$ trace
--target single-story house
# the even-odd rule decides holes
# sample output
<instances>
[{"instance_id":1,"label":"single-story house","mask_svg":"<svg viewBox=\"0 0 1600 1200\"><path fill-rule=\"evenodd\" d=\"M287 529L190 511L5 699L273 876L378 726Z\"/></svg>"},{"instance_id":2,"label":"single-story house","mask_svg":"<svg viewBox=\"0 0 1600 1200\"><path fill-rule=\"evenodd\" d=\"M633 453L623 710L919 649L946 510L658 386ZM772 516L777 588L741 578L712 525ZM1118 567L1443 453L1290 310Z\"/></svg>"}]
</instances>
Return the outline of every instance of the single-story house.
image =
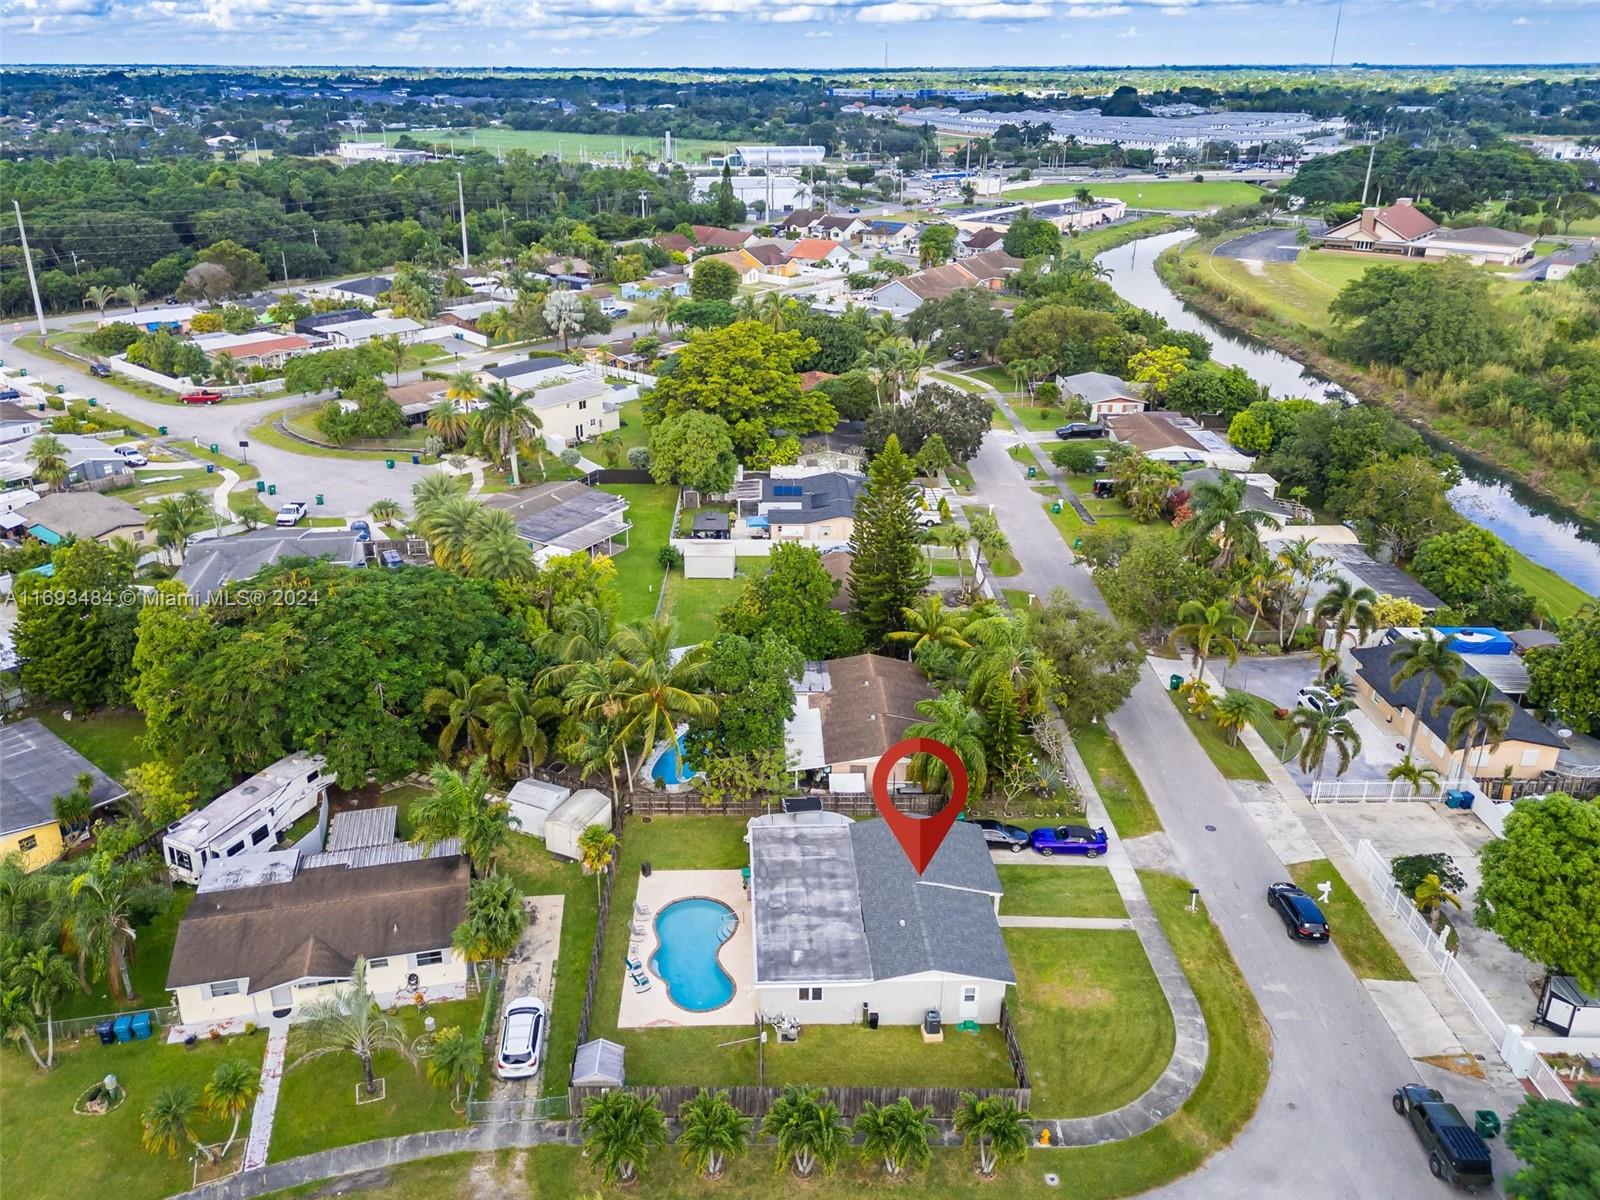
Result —
<instances>
[{"instance_id":1,"label":"single-story house","mask_svg":"<svg viewBox=\"0 0 1600 1200\"><path fill-rule=\"evenodd\" d=\"M740 285L750 285L756 283L763 270L762 261L741 248L734 250L703 255L695 261L713 261L725 264L735 271Z\"/></svg>"},{"instance_id":2,"label":"single-story house","mask_svg":"<svg viewBox=\"0 0 1600 1200\"><path fill-rule=\"evenodd\" d=\"M950 263L924 269L886 283L873 290L871 301L873 307L889 311L898 317L908 316L926 301L945 298L962 289L983 286L976 275L967 271L958 263Z\"/></svg>"},{"instance_id":3,"label":"single-story house","mask_svg":"<svg viewBox=\"0 0 1600 1200\"><path fill-rule=\"evenodd\" d=\"M686 275L680 274L651 276L641 280L627 282L619 285L619 295L626 300L636 300L668 293L681 297L687 297L690 292L690 282Z\"/></svg>"},{"instance_id":4,"label":"single-story house","mask_svg":"<svg viewBox=\"0 0 1600 1200\"><path fill-rule=\"evenodd\" d=\"M545 355L514 360L482 369L478 373L478 381L487 388L498 382L504 382L516 390L533 388L557 381L569 381L588 374L583 367L558 356Z\"/></svg>"},{"instance_id":5,"label":"single-story house","mask_svg":"<svg viewBox=\"0 0 1600 1200\"><path fill-rule=\"evenodd\" d=\"M1219 482L1225 475L1236 475L1245 482L1243 505L1244 510L1262 513L1275 519L1282 528L1298 515L1288 504L1276 498L1278 482L1271 474L1226 472L1208 466L1184 472L1181 477L1181 487L1191 493L1202 484Z\"/></svg>"},{"instance_id":6,"label":"single-story house","mask_svg":"<svg viewBox=\"0 0 1600 1200\"><path fill-rule=\"evenodd\" d=\"M468 859L458 854L368 866L297 866L289 880L197 894L180 923L167 980L184 1025L216 1025L226 1022L265 1024L272 1016L289 1017L348 981L358 958L366 960L368 989L382 1007L408 1003L417 995L439 1000L465 994L469 964L452 945L452 935L465 916L470 874Z\"/></svg>"},{"instance_id":7,"label":"single-story house","mask_svg":"<svg viewBox=\"0 0 1600 1200\"><path fill-rule=\"evenodd\" d=\"M984 226L965 231L958 235L955 250L956 259L961 259L1003 247L1005 231L991 226Z\"/></svg>"},{"instance_id":8,"label":"single-story house","mask_svg":"<svg viewBox=\"0 0 1600 1200\"><path fill-rule=\"evenodd\" d=\"M918 875L883 820L852 821L839 813L765 815L749 822L751 911L757 1010L791 1016L801 1024L860 1024L865 1013L885 1025L919 1025L931 1010L945 1022L997 1023L1007 990L1017 982L997 920L1002 887L980 830L965 822L954 825L923 874Z\"/></svg>"},{"instance_id":9,"label":"single-story house","mask_svg":"<svg viewBox=\"0 0 1600 1200\"><path fill-rule=\"evenodd\" d=\"M97 809L121 799L128 791L33 717L0 725L0 857L20 853L25 870L32 871L55 861L63 851L63 841L53 804L55 798L73 792L81 775L89 776L91 804Z\"/></svg>"},{"instance_id":10,"label":"single-story house","mask_svg":"<svg viewBox=\"0 0 1600 1200\"><path fill-rule=\"evenodd\" d=\"M295 321L293 328L296 333L313 335L321 328L356 321L365 321L374 315L370 309L355 307L310 314Z\"/></svg>"},{"instance_id":11,"label":"single-story house","mask_svg":"<svg viewBox=\"0 0 1600 1200\"><path fill-rule=\"evenodd\" d=\"M313 290L332 299L341 300L359 304L373 304L390 289L393 283L393 276L374 275L322 286Z\"/></svg>"},{"instance_id":12,"label":"single-story house","mask_svg":"<svg viewBox=\"0 0 1600 1200\"><path fill-rule=\"evenodd\" d=\"M1090 421L1101 423L1109 416L1144 412L1147 404L1138 386L1106 373L1091 371L1065 376L1058 376L1056 382L1063 396L1076 396L1086 404Z\"/></svg>"},{"instance_id":13,"label":"single-story house","mask_svg":"<svg viewBox=\"0 0 1600 1200\"><path fill-rule=\"evenodd\" d=\"M591 362L603 368L607 367L635 371L647 371L650 363L666 357L682 349L687 343L681 340L672 338L659 339L654 353L649 359L634 350L637 337L627 337L600 345L585 348L585 356Z\"/></svg>"},{"instance_id":14,"label":"single-story house","mask_svg":"<svg viewBox=\"0 0 1600 1200\"><path fill-rule=\"evenodd\" d=\"M282 561L299 558L324 558L338 565L364 567L364 548L350 529L323 529L307 527L279 528L274 527L195 542L188 549L176 577L194 595L208 600L225 590L227 584L252 578L259 571Z\"/></svg>"},{"instance_id":15,"label":"single-story house","mask_svg":"<svg viewBox=\"0 0 1600 1200\"><path fill-rule=\"evenodd\" d=\"M798 274L801 267L801 262L790 258L792 247L797 244L773 239L753 242L744 248L743 252L756 260L761 266L762 274L792 277Z\"/></svg>"},{"instance_id":16,"label":"single-story house","mask_svg":"<svg viewBox=\"0 0 1600 1200\"><path fill-rule=\"evenodd\" d=\"M1430 634L1448 639L1450 648L1460 655L1463 661L1508 696L1520 698L1528 692L1531 682L1527 667L1511 635L1491 627L1436 626L1429 629L1392 627L1382 635L1383 641L1394 644L1402 640L1418 640Z\"/></svg>"},{"instance_id":17,"label":"single-story house","mask_svg":"<svg viewBox=\"0 0 1600 1200\"><path fill-rule=\"evenodd\" d=\"M1364 208L1358 216L1328 229L1321 238L1323 248L1409 256L1422 255L1427 240L1440 226L1414 205L1410 198L1402 198L1389 206Z\"/></svg>"},{"instance_id":18,"label":"single-story house","mask_svg":"<svg viewBox=\"0 0 1600 1200\"><path fill-rule=\"evenodd\" d=\"M820 547L842 545L850 541L854 528L854 499L863 482L863 477L854 473L831 471L799 477L747 474L735 487L741 516L767 520L772 540L794 542Z\"/></svg>"},{"instance_id":19,"label":"single-story house","mask_svg":"<svg viewBox=\"0 0 1600 1200\"><path fill-rule=\"evenodd\" d=\"M691 255L706 249L731 250L743 247L754 235L748 232L703 225L691 225L692 238L675 232L659 235L655 240L657 245L665 250Z\"/></svg>"},{"instance_id":20,"label":"single-story house","mask_svg":"<svg viewBox=\"0 0 1600 1200\"><path fill-rule=\"evenodd\" d=\"M99 318L96 325L101 327L116 323L129 323L147 332L187 333L195 316L210 309L204 306L178 305L174 304L154 307L134 312Z\"/></svg>"},{"instance_id":21,"label":"single-story house","mask_svg":"<svg viewBox=\"0 0 1600 1200\"><path fill-rule=\"evenodd\" d=\"M810 237L838 242L846 241L859 237L867 227L867 223L858 217L847 215L826 215L818 218L809 226L807 232Z\"/></svg>"},{"instance_id":22,"label":"single-story house","mask_svg":"<svg viewBox=\"0 0 1600 1200\"><path fill-rule=\"evenodd\" d=\"M127 460L116 454L107 442L93 436L70 434L54 434L55 440L60 444L67 467L66 483L113 486L132 482L132 473ZM27 456L40 432L0 444L0 487L36 482L34 463Z\"/></svg>"},{"instance_id":23,"label":"single-story house","mask_svg":"<svg viewBox=\"0 0 1600 1200\"><path fill-rule=\"evenodd\" d=\"M1328 570L1345 578L1354 586L1369 587L1380 596L1386 595L1414 601L1428 614L1443 606L1443 602L1413 577L1394 564L1374 559L1358 542L1318 544L1318 552L1332 559ZM1300 526L1291 530L1286 527L1286 533L1299 534Z\"/></svg>"},{"instance_id":24,"label":"single-story house","mask_svg":"<svg viewBox=\"0 0 1600 1200\"><path fill-rule=\"evenodd\" d=\"M538 559L584 551L594 554L613 554L619 542L625 548L631 524L627 519L627 501L614 494L594 489L575 480L494 495L485 500L486 505L510 512L522 536L530 542Z\"/></svg>"},{"instance_id":25,"label":"single-story house","mask_svg":"<svg viewBox=\"0 0 1600 1200\"><path fill-rule=\"evenodd\" d=\"M313 331L316 336L335 347L351 347L363 345L376 338L398 335L403 343L410 343L416 341L425 328L417 321L407 318L369 316L365 319L317 325Z\"/></svg>"},{"instance_id":26,"label":"single-story house","mask_svg":"<svg viewBox=\"0 0 1600 1200\"><path fill-rule=\"evenodd\" d=\"M499 300L487 299L454 304L440 311L436 318L439 323L453 326L473 332L479 332L478 319L491 313L503 310L507 306Z\"/></svg>"},{"instance_id":27,"label":"single-story house","mask_svg":"<svg viewBox=\"0 0 1600 1200\"><path fill-rule=\"evenodd\" d=\"M400 409L405 423L409 426L417 426L425 423L430 412L437 403L448 398L448 384L442 380L432 379L423 379L400 385L389 385L387 389L389 397Z\"/></svg>"},{"instance_id":28,"label":"single-story house","mask_svg":"<svg viewBox=\"0 0 1600 1200\"><path fill-rule=\"evenodd\" d=\"M91 539L107 545L117 538L126 538L141 546L146 541L146 515L131 504L93 491L51 492L19 513L28 523L28 535L54 546L70 536L86 540Z\"/></svg>"},{"instance_id":29,"label":"single-story house","mask_svg":"<svg viewBox=\"0 0 1600 1200\"><path fill-rule=\"evenodd\" d=\"M1240 473L1248 471L1253 461L1250 457L1234 449L1221 434L1205 429L1189 418L1166 412L1139 412L1106 417L1105 423L1113 438L1133 447L1150 458L1177 464L1203 465Z\"/></svg>"},{"instance_id":30,"label":"single-story house","mask_svg":"<svg viewBox=\"0 0 1600 1200\"><path fill-rule=\"evenodd\" d=\"M791 247L788 255L789 261L816 268L846 268L859 258L846 244L823 237L803 238Z\"/></svg>"},{"instance_id":31,"label":"single-story house","mask_svg":"<svg viewBox=\"0 0 1600 1200\"><path fill-rule=\"evenodd\" d=\"M0 444L31 437L43 429L46 417L35 410L27 409L11 401L0 401Z\"/></svg>"},{"instance_id":32,"label":"single-story house","mask_svg":"<svg viewBox=\"0 0 1600 1200\"><path fill-rule=\"evenodd\" d=\"M618 386L586 373L582 377L538 387L522 395L526 405L538 414L546 443L557 452L571 445L592 440L620 427L620 409L622 404L638 394L635 386Z\"/></svg>"},{"instance_id":33,"label":"single-story house","mask_svg":"<svg viewBox=\"0 0 1600 1200\"><path fill-rule=\"evenodd\" d=\"M575 256L564 256L555 255L545 258L539 268L539 272L549 278L565 282L578 281L577 286L583 286L593 279L596 273L594 268L588 260Z\"/></svg>"},{"instance_id":34,"label":"single-story house","mask_svg":"<svg viewBox=\"0 0 1600 1200\"><path fill-rule=\"evenodd\" d=\"M792 236L804 236L808 234L815 223L825 215L821 209L798 209L783 216L782 220L775 223L774 228L780 233Z\"/></svg>"},{"instance_id":35,"label":"single-story house","mask_svg":"<svg viewBox=\"0 0 1600 1200\"><path fill-rule=\"evenodd\" d=\"M1002 290L1008 278L1020 272L1024 264L1023 260L1010 255L1000 249L992 249L984 252L967 256L954 265L960 270L967 272L979 285L995 290Z\"/></svg>"},{"instance_id":36,"label":"single-story house","mask_svg":"<svg viewBox=\"0 0 1600 1200\"><path fill-rule=\"evenodd\" d=\"M906 736L906 728L920 720L916 704L937 695L915 663L869 654L863 654L808 664L796 690L795 714L785 724L786 757L793 770L817 773L831 792L866 793L880 756ZM906 781L907 760L896 762L889 779L898 785Z\"/></svg>"},{"instance_id":37,"label":"single-story house","mask_svg":"<svg viewBox=\"0 0 1600 1200\"><path fill-rule=\"evenodd\" d=\"M1540 273L1540 278L1548 282L1554 282L1564 279L1580 266L1591 260L1592 248L1571 246L1547 256Z\"/></svg>"},{"instance_id":38,"label":"single-story house","mask_svg":"<svg viewBox=\"0 0 1600 1200\"><path fill-rule=\"evenodd\" d=\"M1423 251L1425 258L1465 257L1479 264L1512 265L1533 258L1535 239L1533 235L1485 226L1477 226L1460 229L1439 228L1427 239Z\"/></svg>"},{"instance_id":39,"label":"single-story house","mask_svg":"<svg viewBox=\"0 0 1600 1200\"><path fill-rule=\"evenodd\" d=\"M1421 711L1422 729L1418 731L1414 751L1447 778L1465 775L1479 779L1499 780L1508 770L1512 779L1530 779L1553 767L1566 744L1496 688L1492 698L1511 704L1512 716L1500 746L1476 748L1467 754L1458 743L1447 743L1452 708L1435 705L1439 693L1436 686ZM1392 681L1399 664L1391 662L1399 647L1391 642L1353 650L1357 704L1381 728L1393 731L1397 743L1408 739L1416 719L1422 680L1414 675L1396 687ZM1463 668L1462 676L1469 681L1481 675L1470 663Z\"/></svg>"},{"instance_id":40,"label":"single-story house","mask_svg":"<svg viewBox=\"0 0 1600 1200\"><path fill-rule=\"evenodd\" d=\"M256 333L202 335L191 340L210 357L226 351L235 363L243 366L258 365L271 368L282 366L290 357L304 352L312 347L312 337L299 334L284 335L269 330Z\"/></svg>"},{"instance_id":41,"label":"single-story house","mask_svg":"<svg viewBox=\"0 0 1600 1200\"><path fill-rule=\"evenodd\" d=\"M917 245L919 237L919 228L910 222L876 220L869 223L861 235L861 244L868 248L885 250L893 252L907 252Z\"/></svg>"}]
</instances>

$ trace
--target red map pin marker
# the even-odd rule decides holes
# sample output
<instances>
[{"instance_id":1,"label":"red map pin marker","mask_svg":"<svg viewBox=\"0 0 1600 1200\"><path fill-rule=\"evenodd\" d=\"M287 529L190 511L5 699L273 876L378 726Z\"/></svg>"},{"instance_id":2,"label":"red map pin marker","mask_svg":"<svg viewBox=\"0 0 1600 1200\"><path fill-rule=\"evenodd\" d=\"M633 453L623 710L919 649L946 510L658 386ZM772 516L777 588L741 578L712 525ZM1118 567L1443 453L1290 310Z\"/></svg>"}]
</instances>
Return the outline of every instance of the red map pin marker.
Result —
<instances>
[{"instance_id":1,"label":"red map pin marker","mask_svg":"<svg viewBox=\"0 0 1600 1200\"><path fill-rule=\"evenodd\" d=\"M873 773L872 788L876 806L919 876L925 871L966 803L968 791L968 776L962 760L951 747L937 740L926 738L909 738L896 743L881 756ZM939 759L948 770L951 780L951 795L947 804L939 811L927 817L917 817L903 813L894 805L889 788L889 777L897 761L918 754L929 754Z\"/></svg>"}]
</instances>

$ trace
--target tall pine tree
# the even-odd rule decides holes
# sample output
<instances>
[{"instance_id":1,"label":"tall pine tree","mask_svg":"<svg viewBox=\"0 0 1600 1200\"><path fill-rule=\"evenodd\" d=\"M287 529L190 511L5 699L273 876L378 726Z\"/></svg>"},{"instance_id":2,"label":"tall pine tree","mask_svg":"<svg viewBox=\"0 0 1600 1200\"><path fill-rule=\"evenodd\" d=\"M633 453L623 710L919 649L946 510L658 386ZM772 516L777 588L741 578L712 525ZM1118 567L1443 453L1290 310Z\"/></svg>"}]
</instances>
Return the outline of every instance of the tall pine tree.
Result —
<instances>
[{"instance_id":1,"label":"tall pine tree","mask_svg":"<svg viewBox=\"0 0 1600 1200\"><path fill-rule=\"evenodd\" d=\"M888 633L899 627L902 609L911 606L926 586L931 571L921 551L913 504L914 465L902 451L897 436L890 435L882 451L873 460L865 483L856 498L854 530L850 545L853 560L847 585L853 610L870 646L881 645Z\"/></svg>"}]
</instances>

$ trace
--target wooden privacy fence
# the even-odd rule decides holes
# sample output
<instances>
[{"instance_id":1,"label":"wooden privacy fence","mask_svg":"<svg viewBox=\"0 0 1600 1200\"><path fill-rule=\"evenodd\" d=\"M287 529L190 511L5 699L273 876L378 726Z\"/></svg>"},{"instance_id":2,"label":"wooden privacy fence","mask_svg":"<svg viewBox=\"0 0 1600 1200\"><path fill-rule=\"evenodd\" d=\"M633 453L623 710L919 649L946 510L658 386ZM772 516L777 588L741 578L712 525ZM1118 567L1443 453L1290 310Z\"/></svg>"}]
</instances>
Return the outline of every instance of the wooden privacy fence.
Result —
<instances>
[{"instance_id":1,"label":"wooden privacy fence","mask_svg":"<svg viewBox=\"0 0 1600 1200\"><path fill-rule=\"evenodd\" d=\"M619 837L614 853L612 866L606 871L599 898L597 932L595 944L592 951L582 1006L579 1017L576 1044L581 1046L588 1038L589 1028L601 965L609 912L617 870L621 857L621 842ZM569 1080L570 1070L576 1061L569 1065Z\"/></svg>"},{"instance_id":2,"label":"wooden privacy fence","mask_svg":"<svg viewBox=\"0 0 1600 1200\"><path fill-rule=\"evenodd\" d=\"M782 802L777 797L705 804L697 792L672 793L656 791L640 791L630 795L625 793L622 799L624 812L636 816L701 815L753 816L782 811ZM878 810L871 794L829 793L807 798L820 800L822 809L852 816L872 815ZM909 814L928 815L946 806L947 798L936 794L905 792L894 794L896 808Z\"/></svg>"},{"instance_id":3,"label":"wooden privacy fence","mask_svg":"<svg viewBox=\"0 0 1600 1200\"><path fill-rule=\"evenodd\" d=\"M999 1021L999 1027L1005 1039L1010 1063L1017 1086L1017 1090L1024 1092L1031 1092L1031 1081L1016 1033L1007 1002L1002 1000ZM1025 1108L1026 1101L1018 1101Z\"/></svg>"},{"instance_id":4,"label":"wooden privacy fence","mask_svg":"<svg viewBox=\"0 0 1600 1200\"><path fill-rule=\"evenodd\" d=\"M970 1094L982 1098L1002 1097L1012 1099L1021 1109L1026 1109L1031 1101L1031 1088L873 1087L822 1087L825 1096L836 1104L844 1118L858 1117L868 1102L881 1106L892 1104L904 1097L914 1105L931 1107L935 1117L948 1119L958 1110L964 1096ZM675 1117L681 1105L694 1098L703 1089L698 1086L675 1085L610 1088L599 1086L571 1086L568 1090L568 1110L575 1116L582 1115L584 1103L611 1091L624 1091L643 1097L654 1097L668 1117ZM783 1093L783 1088L746 1085L720 1087L712 1085L705 1090L726 1092L729 1100L742 1115L760 1118L764 1116Z\"/></svg>"}]
</instances>

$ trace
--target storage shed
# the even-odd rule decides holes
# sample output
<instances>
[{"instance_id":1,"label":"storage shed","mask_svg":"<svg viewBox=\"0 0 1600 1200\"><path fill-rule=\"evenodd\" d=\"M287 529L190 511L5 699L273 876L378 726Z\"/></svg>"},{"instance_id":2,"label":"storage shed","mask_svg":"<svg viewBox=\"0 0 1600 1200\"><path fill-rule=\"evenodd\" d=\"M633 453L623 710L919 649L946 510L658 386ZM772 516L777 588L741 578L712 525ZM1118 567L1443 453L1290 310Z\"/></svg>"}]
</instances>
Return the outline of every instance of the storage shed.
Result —
<instances>
[{"instance_id":1,"label":"storage shed","mask_svg":"<svg viewBox=\"0 0 1600 1200\"><path fill-rule=\"evenodd\" d=\"M520 832L534 838L544 838L547 818L569 798L571 790L564 786L536 779L525 779L518 782L510 791L507 798L512 817L517 821Z\"/></svg>"},{"instance_id":2,"label":"storage shed","mask_svg":"<svg viewBox=\"0 0 1600 1200\"><path fill-rule=\"evenodd\" d=\"M624 1047L607 1039L597 1039L578 1045L573 1065L572 1082L575 1086L621 1087L624 1083Z\"/></svg>"},{"instance_id":3,"label":"storage shed","mask_svg":"<svg viewBox=\"0 0 1600 1200\"><path fill-rule=\"evenodd\" d=\"M612 827L612 800L595 789L582 789L575 792L545 818L544 837L549 852L572 859L579 858L578 840L584 829L591 825L601 825L609 831Z\"/></svg>"}]
</instances>

